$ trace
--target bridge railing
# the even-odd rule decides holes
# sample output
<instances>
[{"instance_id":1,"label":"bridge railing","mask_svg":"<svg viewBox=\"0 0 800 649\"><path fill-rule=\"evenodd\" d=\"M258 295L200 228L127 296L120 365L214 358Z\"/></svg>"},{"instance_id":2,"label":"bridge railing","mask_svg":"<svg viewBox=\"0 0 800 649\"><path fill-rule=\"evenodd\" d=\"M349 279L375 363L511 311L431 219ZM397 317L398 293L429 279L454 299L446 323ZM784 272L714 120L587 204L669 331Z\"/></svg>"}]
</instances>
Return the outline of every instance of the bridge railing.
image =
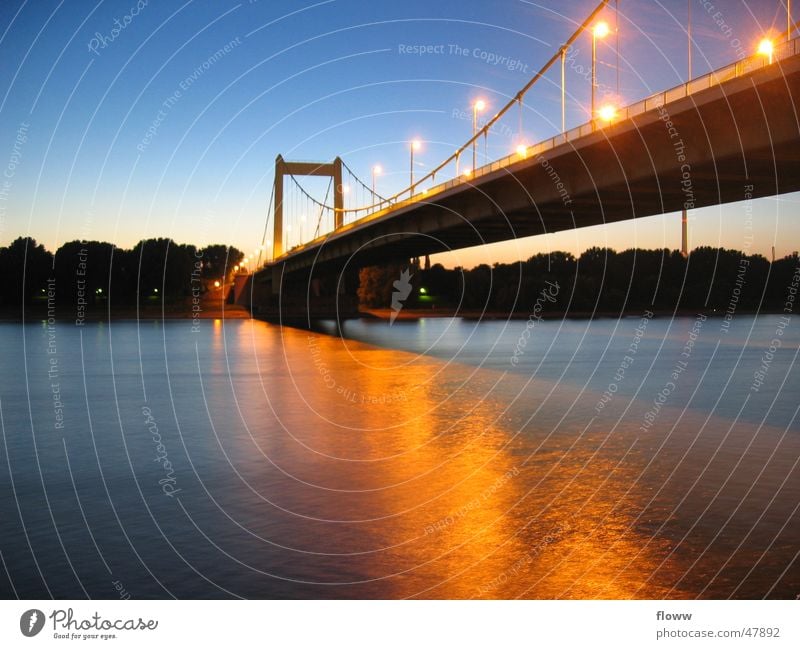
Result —
<instances>
[{"instance_id":1,"label":"bridge railing","mask_svg":"<svg viewBox=\"0 0 800 649\"><path fill-rule=\"evenodd\" d=\"M471 184L475 179L507 167L524 159L538 156L557 147L603 129L604 125L596 119L527 147L524 154L514 153L477 168L468 177L460 176L420 191L412 197L395 202L385 208L347 223L335 231L317 238L292 250L296 252L315 245L331 235L350 230L400 208L422 202L429 202L435 195L460 185ZM763 55L755 54L677 86L654 94L617 110L616 117L609 125L628 119L750 73L770 65L769 59ZM775 44L772 56L772 64L800 53L800 37Z\"/></svg>"}]
</instances>

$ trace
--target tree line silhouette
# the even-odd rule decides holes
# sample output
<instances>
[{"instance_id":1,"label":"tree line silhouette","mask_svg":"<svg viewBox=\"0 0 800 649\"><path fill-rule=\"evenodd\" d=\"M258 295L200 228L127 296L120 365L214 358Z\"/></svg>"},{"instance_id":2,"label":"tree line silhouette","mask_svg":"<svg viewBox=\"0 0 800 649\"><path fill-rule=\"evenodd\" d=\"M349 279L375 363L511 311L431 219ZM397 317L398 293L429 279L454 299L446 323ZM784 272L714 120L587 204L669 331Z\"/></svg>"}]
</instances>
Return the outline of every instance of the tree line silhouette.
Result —
<instances>
[{"instance_id":1,"label":"tree line silhouette","mask_svg":"<svg viewBox=\"0 0 800 649\"><path fill-rule=\"evenodd\" d=\"M42 299L50 284L54 284L58 302L75 302L82 296L89 307L106 301L110 296L115 304L126 305L154 296L167 301L182 301L200 286L205 287L205 280L222 280L231 274L234 267L245 255L235 248L217 244L200 248L163 238L143 240L130 249L120 249L110 243L94 241L72 241L64 244L53 254L31 237L19 237L6 247L0 247L0 304L17 306L22 303L31 304Z\"/></svg>"},{"instance_id":2,"label":"tree line silhouette","mask_svg":"<svg viewBox=\"0 0 800 649\"><path fill-rule=\"evenodd\" d=\"M566 252L541 253L519 263L483 265L468 270L461 268L447 269L438 263L427 269L412 266L412 293L404 305L413 308L447 308L475 311L528 313L538 299L543 312L576 314L636 312L645 309L717 312L724 312L733 306L735 311L782 310L800 262L797 252L772 262L760 255L720 248L698 247L685 258L679 251L631 249L620 252L608 248L592 247L576 257ZM360 274L359 299L367 307L386 308L390 306L395 282L407 265L394 264L363 269ZM552 298L543 301L539 298L546 289ZM559 286L554 298L553 283Z\"/></svg>"},{"instance_id":3,"label":"tree line silhouette","mask_svg":"<svg viewBox=\"0 0 800 649\"><path fill-rule=\"evenodd\" d=\"M424 269L411 262L361 269L358 296L366 307L389 308L402 271L410 268L412 290L404 306L412 308L441 308L508 313L528 313L538 299L542 312L578 314L632 312L645 309L724 312L732 306L738 311L781 310L800 267L797 252L772 262L760 255L720 248L698 247L685 257L675 250L630 249L621 252L594 246L577 257L568 252L539 253L522 262L447 269L439 263ZM131 305L153 298L166 303L180 303L197 291L198 277L206 281L228 279L245 255L234 247L216 244L200 248L163 238L142 240L130 249L121 249L108 242L74 241L63 244L54 254L30 237L20 237L0 250L0 305L15 306L43 301L50 283L54 283L59 302L75 303L81 295L89 308L111 298L116 305ZM551 297L543 302L538 298L548 289Z\"/></svg>"}]
</instances>

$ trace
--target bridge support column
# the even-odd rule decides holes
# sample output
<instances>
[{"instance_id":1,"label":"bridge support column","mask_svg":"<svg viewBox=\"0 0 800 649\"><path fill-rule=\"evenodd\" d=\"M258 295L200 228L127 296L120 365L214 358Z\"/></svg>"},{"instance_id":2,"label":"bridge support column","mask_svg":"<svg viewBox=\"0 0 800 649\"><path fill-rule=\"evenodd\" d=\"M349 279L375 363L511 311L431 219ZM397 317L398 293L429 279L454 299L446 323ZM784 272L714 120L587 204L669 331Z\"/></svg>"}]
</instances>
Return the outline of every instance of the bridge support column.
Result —
<instances>
[{"instance_id":1,"label":"bridge support column","mask_svg":"<svg viewBox=\"0 0 800 649\"><path fill-rule=\"evenodd\" d=\"M283 264L277 264L272 266L271 271L271 285L272 295L279 295L281 291L281 287L283 272Z\"/></svg>"},{"instance_id":2,"label":"bridge support column","mask_svg":"<svg viewBox=\"0 0 800 649\"><path fill-rule=\"evenodd\" d=\"M334 193L334 229L338 229L343 226L344 214L344 192L342 166L342 160L337 156L333 163Z\"/></svg>"},{"instance_id":3,"label":"bridge support column","mask_svg":"<svg viewBox=\"0 0 800 649\"><path fill-rule=\"evenodd\" d=\"M275 166L274 195L274 220L273 243L273 253L272 258L277 260L283 253L283 188L284 162L282 156L278 155L276 159Z\"/></svg>"}]
</instances>

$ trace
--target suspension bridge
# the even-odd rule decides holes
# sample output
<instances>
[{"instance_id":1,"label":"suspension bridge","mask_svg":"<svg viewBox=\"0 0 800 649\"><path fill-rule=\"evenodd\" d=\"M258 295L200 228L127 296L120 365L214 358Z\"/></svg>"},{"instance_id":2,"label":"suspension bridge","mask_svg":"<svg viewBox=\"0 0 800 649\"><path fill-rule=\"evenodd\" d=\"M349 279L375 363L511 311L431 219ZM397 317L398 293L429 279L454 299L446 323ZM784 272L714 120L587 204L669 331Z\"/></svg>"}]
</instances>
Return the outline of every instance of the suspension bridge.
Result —
<instances>
[{"instance_id":1,"label":"suspension bridge","mask_svg":"<svg viewBox=\"0 0 800 649\"><path fill-rule=\"evenodd\" d=\"M681 211L684 255L688 250L686 213L690 209L800 191L800 39L791 37L798 25L788 22L786 33L762 41L756 52L729 65L625 106L595 105L595 63L593 46L591 120L572 129L565 129L565 58L572 43L589 30L594 40L608 33L607 23L598 21L609 2L604 0L588 16L542 68L493 117L478 127L473 111L473 136L429 172L415 179L413 156L417 143L410 143L410 185L387 197L376 193L374 171L371 183L363 180L340 158L327 163L289 161L276 157L275 178L257 271L236 277L235 299L258 315L290 315L295 318L340 316L355 312L358 270L363 267L528 236ZM477 166L477 151L501 122L523 108L527 93L557 63L561 62L562 132L546 141L520 145L505 157ZM310 175L329 179L324 198L315 197L303 184ZM287 214L302 215L286 228Z\"/></svg>"}]
</instances>

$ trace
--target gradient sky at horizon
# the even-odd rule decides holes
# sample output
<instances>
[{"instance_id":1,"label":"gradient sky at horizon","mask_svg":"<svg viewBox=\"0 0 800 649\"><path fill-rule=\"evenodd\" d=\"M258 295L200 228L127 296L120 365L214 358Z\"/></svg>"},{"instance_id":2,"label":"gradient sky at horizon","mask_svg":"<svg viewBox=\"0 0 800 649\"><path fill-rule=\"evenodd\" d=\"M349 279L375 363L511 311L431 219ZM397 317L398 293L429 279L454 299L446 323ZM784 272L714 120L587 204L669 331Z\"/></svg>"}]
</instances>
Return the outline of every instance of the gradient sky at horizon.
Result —
<instances>
[{"instance_id":1,"label":"gradient sky at horizon","mask_svg":"<svg viewBox=\"0 0 800 649\"><path fill-rule=\"evenodd\" d=\"M249 252L261 242L276 155L299 160L329 160L338 155L366 181L374 164L384 167L377 186L385 195L408 185L408 140L417 136L425 142L417 157L417 174L435 166L471 135L470 103L478 96L487 99L490 113L502 106L556 50L597 3L593 0L536 3L524 0L362 3L352 0L285 2L149 2L134 16L137 0L85 3L4 1L0 10L1 97L0 102L0 190L0 246L20 235L31 235L51 249L73 239L107 240L126 248L147 237L166 236L191 244L228 243ZM687 0L620 0L620 102L626 104L685 81ZM690 244L723 246L783 256L798 248L800 193L752 202L753 232L744 227L749 214L743 203L696 210L690 216ZM679 215L674 214L496 244L435 257L449 266L516 260L557 248L577 254L589 246L679 248ZM764 32L785 30L785 6L778 0L731 1L709 11L697 0L692 3L695 77L735 60L740 51L751 52ZM557 67L528 95L522 121L515 110L490 139L486 152L491 160L506 155L521 141L537 142L560 132L559 73ZM587 120L590 40L580 39L568 75L568 129ZM616 96L617 60L613 37L599 46L600 96ZM480 52L520 62L513 68L487 63ZM410 45L443 46L424 56L403 53ZM614 24L613 0L604 17ZM227 45L229 51L209 64L216 52ZM115 19L126 25L114 34Z\"/></svg>"}]
</instances>

